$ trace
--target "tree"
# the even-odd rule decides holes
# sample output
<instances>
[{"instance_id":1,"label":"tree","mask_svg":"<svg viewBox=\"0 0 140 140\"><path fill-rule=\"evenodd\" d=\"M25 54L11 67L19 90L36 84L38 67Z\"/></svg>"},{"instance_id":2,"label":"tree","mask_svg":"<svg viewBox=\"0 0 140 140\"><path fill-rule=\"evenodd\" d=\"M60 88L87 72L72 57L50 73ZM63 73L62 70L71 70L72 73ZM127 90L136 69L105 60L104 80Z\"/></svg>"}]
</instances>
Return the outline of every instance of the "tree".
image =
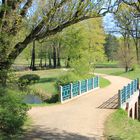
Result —
<instances>
[{"instance_id":1,"label":"tree","mask_svg":"<svg viewBox=\"0 0 140 140\"><path fill-rule=\"evenodd\" d=\"M31 58L31 62L30 69L34 70L32 71L36 70L35 61L35 56L36 54L35 51L36 53L35 49L36 51L35 47L36 49L35 41L34 39L33 44L32 53Z\"/></svg>"},{"instance_id":2,"label":"tree","mask_svg":"<svg viewBox=\"0 0 140 140\"><path fill-rule=\"evenodd\" d=\"M133 1L135 0L121 0L123 1L119 1L124 3L133 9L135 9L137 11L137 15L136 13L135 16L140 17L140 13L139 15L140 11L140 1L139 0Z\"/></svg>"},{"instance_id":3,"label":"tree","mask_svg":"<svg viewBox=\"0 0 140 140\"><path fill-rule=\"evenodd\" d=\"M108 61L112 61L116 58L114 57L117 52L119 44L118 45L118 41L116 37L110 34L108 34L107 36L106 34L105 45L104 43L105 49L105 53L107 57Z\"/></svg>"},{"instance_id":4,"label":"tree","mask_svg":"<svg viewBox=\"0 0 140 140\"><path fill-rule=\"evenodd\" d=\"M20 0L2 0L0 6L0 43L1 45L6 47L1 47L0 58L0 70L3 71L9 69L13 62L17 57L27 46L30 43L34 40L38 40L40 39L47 38L52 35L54 35L58 32L60 32L65 28L80 21L101 16L101 14L105 14L108 10L112 10L112 6L110 2L110 1L106 3L107 7L103 7L104 1L104 0L99 1L81 0L50 0L46 1L26 0L28 1ZM26 32L18 41L14 42L14 39L18 37L18 34L25 30ZM5 56L3 60L2 55L4 51L5 52ZM4 86L6 80L2 80ZM8 48L8 51L5 49ZM6 39L8 36L8 40ZM1 75L0 78L2 79ZM31 25L28 24L31 23ZM37 11L40 10L39 12ZM7 77L6 75L5 78Z\"/></svg>"},{"instance_id":5,"label":"tree","mask_svg":"<svg viewBox=\"0 0 140 140\"><path fill-rule=\"evenodd\" d=\"M77 25L74 25L70 27L65 30L64 31L62 34L63 39L62 40L62 45L66 47L63 48L63 53L62 51L63 55L62 53L63 56L66 60L66 66L69 67L70 67L70 65L71 61L72 61L79 58L80 56L81 58L81 54L83 51L84 46L82 45L83 41L84 37L83 39L81 27L79 25L75 26Z\"/></svg>"},{"instance_id":6,"label":"tree","mask_svg":"<svg viewBox=\"0 0 140 140\"><path fill-rule=\"evenodd\" d=\"M46 45L47 48L49 45L49 49L46 51L48 51L49 65L51 67L52 67L51 60L52 58L53 62L53 68L56 68L61 66L61 61L60 63L61 59L61 55L60 57L61 53L61 49L62 45L61 46L62 37L60 33L58 34L57 34L53 36L51 36L48 40L47 38L46 43L47 47Z\"/></svg>"},{"instance_id":7,"label":"tree","mask_svg":"<svg viewBox=\"0 0 140 140\"><path fill-rule=\"evenodd\" d=\"M91 68L94 73L95 67L96 69L96 64L104 60L105 58L104 48L105 38L104 30L102 24L102 18L97 18L95 19L90 19L86 21L88 22L83 22L85 41L84 45L85 45L87 52L89 67L91 67Z\"/></svg>"},{"instance_id":8,"label":"tree","mask_svg":"<svg viewBox=\"0 0 140 140\"><path fill-rule=\"evenodd\" d=\"M21 94L24 94L19 92L21 91L16 91L14 86L14 89L6 89L0 88L0 97L1 95L0 102L0 138L3 139L11 139L13 138L9 136L13 136L18 132L19 132L24 124L24 123L27 118L27 112L29 109L28 104L27 106L24 102L23 104L23 99L21 98ZM1 136L4 135L4 137Z\"/></svg>"},{"instance_id":9,"label":"tree","mask_svg":"<svg viewBox=\"0 0 140 140\"><path fill-rule=\"evenodd\" d=\"M140 18L136 16L135 16L137 12L137 11L126 4L122 3L119 8L116 14L115 13L116 24L120 29L119 33L120 32L123 36L126 34L127 34L127 37L131 37L133 39L136 51L137 61L137 63L140 63L140 55L139 57L140 50L140 46L139 42L140 36Z\"/></svg>"},{"instance_id":10,"label":"tree","mask_svg":"<svg viewBox=\"0 0 140 140\"><path fill-rule=\"evenodd\" d=\"M123 66L125 68L125 72L127 72L132 69L132 67L135 63L135 55L134 51L135 52L132 46L130 45L134 45L130 42L132 42L130 39L130 38L124 36L124 38L121 38L119 41L119 46L118 51L116 57L119 61L122 67Z\"/></svg>"},{"instance_id":11,"label":"tree","mask_svg":"<svg viewBox=\"0 0 140 140\"><path fill-rule=\"evenodd\" d=\"M65 44L65 49L64 47L66 57L68 61L69 66L74 69L74 72L78 75L83 76L87 74L87 76L90 72L94 72L94 70L96 66L97 63L103 61L105 57L104 52L104 48L105 38L104 31L102 25L102 18L98 18L96 19L92 19L85 21L87 22L82 22L68 28L67 29L65 34L63 33L65 37L64 36Z\"/></svg>"}]
</instances>

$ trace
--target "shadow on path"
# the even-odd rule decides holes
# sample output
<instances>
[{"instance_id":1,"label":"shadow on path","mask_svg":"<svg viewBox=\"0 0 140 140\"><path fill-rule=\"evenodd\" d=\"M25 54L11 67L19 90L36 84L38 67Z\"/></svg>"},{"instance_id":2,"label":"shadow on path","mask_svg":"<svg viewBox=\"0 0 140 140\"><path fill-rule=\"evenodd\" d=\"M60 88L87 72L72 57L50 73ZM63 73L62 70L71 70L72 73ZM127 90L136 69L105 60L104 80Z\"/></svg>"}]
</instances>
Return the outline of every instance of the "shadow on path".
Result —
<instances>
[{"instance_id":1,"label":"shadow on path","mask_svg":"<svg viewBox=\"0 0 140 140\"><path fill-rule=\"evenodd\" d=\"M101 109L118 109L118 94L115 95L106 101L97 108Z\"/></svg>"},{"instance_id":2,"label":"shadow on path","mask_svg":"<svg viewBox=\"0 0 140 140\"><path fill-rule=\"evenodd\" d=\"M89 137L80 135L81 134L72 133L65 131L59 131L61 130L54 128L56 129L45 128L41 128L41 126L34 126L34 128L27 132L25 132L24 136L20 139L23 140L100 140L102 139L98 136L97 135Z\"/></svg>"}]
</instances>

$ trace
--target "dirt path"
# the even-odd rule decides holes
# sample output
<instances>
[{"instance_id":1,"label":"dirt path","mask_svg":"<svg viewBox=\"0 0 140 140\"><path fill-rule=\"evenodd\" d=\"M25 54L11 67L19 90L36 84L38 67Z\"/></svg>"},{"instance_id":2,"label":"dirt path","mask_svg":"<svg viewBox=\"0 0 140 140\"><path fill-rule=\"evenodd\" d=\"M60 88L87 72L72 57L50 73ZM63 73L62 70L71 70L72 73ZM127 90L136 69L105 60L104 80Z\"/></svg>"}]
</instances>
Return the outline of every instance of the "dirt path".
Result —
<instances>
[{"instance_id":1,"label":"dirt path","mask_svg":"<svg viewBox=\"0 0 140 140\"><path fill-rule=\"evenodd\" d=\"M101 76L107 79L111 82L111 85L105 88L96 90L91 93L69 102L62 105L57 105L46 107L36 107L32 108L29 112L29 114L33 120L32 131L29 132L26 137L25 140L101 140L103 139L104 123L108 115L113 112L115 107L117 107L116 98L114 95L116 95L119 89L121 88L131 80L124 78L116 76L103 75Z\"/></svg>"}]
</instances>

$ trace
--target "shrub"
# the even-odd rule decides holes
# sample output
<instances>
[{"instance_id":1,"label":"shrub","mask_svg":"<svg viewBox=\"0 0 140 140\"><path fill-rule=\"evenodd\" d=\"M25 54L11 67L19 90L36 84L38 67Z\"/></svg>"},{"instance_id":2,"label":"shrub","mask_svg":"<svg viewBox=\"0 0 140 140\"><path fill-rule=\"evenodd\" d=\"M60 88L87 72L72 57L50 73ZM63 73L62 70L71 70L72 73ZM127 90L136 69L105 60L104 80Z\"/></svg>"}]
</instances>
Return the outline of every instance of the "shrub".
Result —
<instances>
[{"instance_id":1,"label":"shrub","mask_svg":"<svg viewBox=\"0 0 140 140\"><path fill-rule=\"evenodd\" d=\"M73 72L70 72L66 75L64 75L60 77L59 78L56 83L56 85L57 87L61 85L63 86L64 85L74 82L85 79L88 79L95 76L93 74L89 74L83 75L82 76L77 74Z\"/></svg>"},{"instance_id":2,"label":"shrub","mask_svg":"<svg viewBox=\"0 0 140 140\"><path fill-rule=\"evenodd\" d=\"M66 75L62 75L64 76L59 77L56 83L56 85L57 87L61 85L65 85L75 81L77 81L81 79L81 77L72 72L70 72Z\"/></svg>"},{"instance_id":3,"label":"shrub","mask_svg":"<svg viewBox=\"0 0 140 140\"><path fill-rule=\"evenodd\" d=\"M19 79L19 85L20 87L24 87L32 83L35 83L39 81L40 79L40 77L38 75L34 74L28 74L21 76Z\"/></svg>"},{"instance_id":4,"label":"shrub","mask_svg":"<svg viewBox=\"0 0 140 140\"><path fill-rule=\"evenodd\" d=\"M16 134L20 129L23 125L25 120L26 120L27 116L27 114L26 114L29 109L29 108L26 104L22 102L21 94L18 92L11 90L5 89L1 89L0 87L0 133L5 134L3 135L8 135L8 136Z\"/></svg>"},{"instance_id":5,"label":"shrub","mask_svg":"<svg viewBox=\"0 0 140 140\"><path fill-rule=\"evenodd\" d=\"M135 71L140 67L136 64L134 64L132 67L131 71Z\"/></svg>"},{"instance_id":6,"label":"shrub","mask_svg":"<svg viewBox=\"0 0 140 140\"><path fill-rule=\"evenodd\" d=\"M54 94L56 95L52 95L49 99L45 100L45 102L50 103L55 103L59 101L59 94Z\"/></svg>"}]
</instances>

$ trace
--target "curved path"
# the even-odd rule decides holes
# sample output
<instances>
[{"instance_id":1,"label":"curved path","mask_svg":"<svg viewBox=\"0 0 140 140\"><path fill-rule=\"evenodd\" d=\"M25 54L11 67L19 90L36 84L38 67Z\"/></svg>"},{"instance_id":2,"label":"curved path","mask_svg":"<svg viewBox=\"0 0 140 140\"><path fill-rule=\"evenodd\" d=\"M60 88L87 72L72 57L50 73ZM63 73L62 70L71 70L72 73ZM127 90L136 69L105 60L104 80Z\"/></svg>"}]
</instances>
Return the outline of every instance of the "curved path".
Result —
<instances>
[{"instance_id":1,"label":"curved path","mask_svg":"<svg viewBox=\"0 0 140 140\"><path fill-rule=\"evenodd\" d=\"M128 83L130 80L126 78L115 76L104 75L102 74L101 76L109 80L111 83L108 87L101 89L96 90L91 93L64 104L57 105L44 107L33 107L29 112L30 117L33 119L32 129L31 130L26 136L25 140L100 140L104 139L103 137L104 127L104 123L108 115L109 115L113 112L116 105L111 105L111 107L107 107L112 103L116 103L115 102L114 98L110 98L113 97L116 93L117 95L118 90Z\"/></svg>"}]
</instances>

